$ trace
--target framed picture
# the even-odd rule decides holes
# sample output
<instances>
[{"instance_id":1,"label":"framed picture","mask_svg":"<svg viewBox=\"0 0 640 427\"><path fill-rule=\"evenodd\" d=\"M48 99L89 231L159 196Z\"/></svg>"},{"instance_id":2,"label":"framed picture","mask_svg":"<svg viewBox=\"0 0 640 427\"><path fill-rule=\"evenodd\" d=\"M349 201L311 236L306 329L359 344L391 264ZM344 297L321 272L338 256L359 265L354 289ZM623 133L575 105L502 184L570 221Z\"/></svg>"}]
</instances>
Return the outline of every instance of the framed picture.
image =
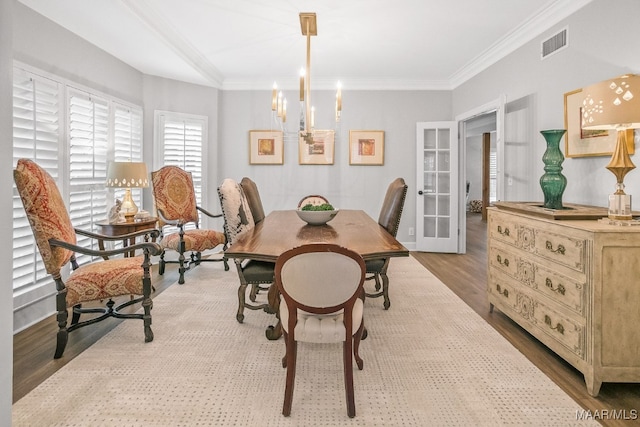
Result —
<instances>
[{"instance_id":1,"label":"framed picture","mask_svg":"<svg viewBox=\"0 0 640 427\"><path fill-rule=\"evenodd\" d=\"M349 160L351 165L384 165L384 131L378 130L351 130L349 137Z\"/></svg>"},{"instance_id":2,"label":"framed picture","mask_svg":"<svg viewBox=\"0 0 640 427\"><path fill-rule=\"evenodd\" d=\"M617 132L612 130L588 130L582 129L581 122L581 105L584 97L581 88L564 94L564 117L566 133L565 136L565 157L610 156L614 150L617 138ZM635 150L634 137L634 131L631 129L627 131L627 146L629 154L633 154Z\"/></svg>"},{"instance_id":3,"label":"framed picture","mask_svg":"<svg viewBox=\"0 0 640 427\"><path fill-rule=\"evenodd\" d=\"M334 130L312 130L310 138L305 138L304 132L300 132L299 137L299 164L304 165L329 165L334 163L334 156L335 134Z\"/></svg>"},{"instance_id":4,"label":"framed picture","mask_svg":"<svg viewBox=\"0 0 640 427\"><path fill-rule=\"evenodd\" d=\"M283 136L283 131L267 130L249 130L250 148L250 164L275 164L280 165L284 163Z\"/></svg>"}]
</instances>

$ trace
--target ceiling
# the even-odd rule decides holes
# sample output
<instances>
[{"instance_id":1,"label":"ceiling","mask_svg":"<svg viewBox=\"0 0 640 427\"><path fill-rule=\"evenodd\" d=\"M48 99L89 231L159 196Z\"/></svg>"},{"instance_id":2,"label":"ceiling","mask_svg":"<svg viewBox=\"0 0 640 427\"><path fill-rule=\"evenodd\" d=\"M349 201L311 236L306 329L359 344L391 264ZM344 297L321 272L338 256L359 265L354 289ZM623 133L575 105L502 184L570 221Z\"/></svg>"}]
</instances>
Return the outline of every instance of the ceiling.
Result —
<instances>
[{"instance_id":1,"label":"ceiling","mask_svg":"<svg viewBox=\"0 0 640 427\"><path fill-rule=\"evenodd\" d=\"M311 72L313 89L333 88L339 79L345 89L453 89L517 48L543 33L592 0L400 0L393 2L385 0L18 0L22 3L140 71L147 74L225 89L268 89L276 80L281 88L296 88L300 69L306 64L306 37L302 35L298 13L316 12L318 35L311 38Z\"/></svg>"}]
</instances>

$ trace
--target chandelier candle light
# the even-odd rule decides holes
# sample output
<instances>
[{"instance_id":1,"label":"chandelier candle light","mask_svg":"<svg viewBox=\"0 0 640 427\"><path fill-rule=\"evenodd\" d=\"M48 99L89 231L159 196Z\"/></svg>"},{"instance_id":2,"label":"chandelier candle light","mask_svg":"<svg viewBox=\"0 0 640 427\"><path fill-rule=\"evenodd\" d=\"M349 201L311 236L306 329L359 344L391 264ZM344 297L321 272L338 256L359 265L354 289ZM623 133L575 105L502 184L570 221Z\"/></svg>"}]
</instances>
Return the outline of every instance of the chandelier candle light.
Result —
<instances>
[{"instance_id":1,"label":"chandelier candle light","mask_svg":"<svg viewBox=\"0 0 640 427\"><path fill-rule=\"evenodd\" d=\"M627 173L635 168L628 151L626 137L626 130L640 128L640 75L624 75L617 78L610 79L593 85L584 89L585 96L582 106L582 117L581 124L583 129L606 130L617 130L617 141L610 162L606 167L617 177L616 192L609 196L609 205L608 216L610 220L632 220L631 196L624 192L624 178Z\"/></svg>"},{"instance_id":2,"label":"chandelier candle light","mask_svg":"<svg viewBox=\"0 0 640 427\"><path fill-rule=\"evenodd\" d=\"M149 181L147 171L146 164L142 162L111 162L108 168L106 186L113 188L126 188L125 195L122 202L120 212L123 213L127 222L133 222L135 214L138 212L138 208L133 200L131 196L131 188L145 188L149 186Z\"/></svg>"},{"instance_id":3,"label":"chandelier candle light","mask_svg":"<svg viewBox=\"0 0 640 427\"><path fill-rule=\"evenodd\" d=\"M317 22L315 13L300 13L299 16L302 35L306 36L306 68L301 68L300 72L299 89L299 97L301 109L300 122L300 134L307 143L313 144L313 130L315 127L315 109L311 103L311 36L317 36ZM277 83L274 82L272 93L272 110L275 116L280 119L283 124L286 122L287 99L283 97L282 91L278 92ZM336 123L340 121L342 106L342 85L338 81L337 86L335 109L335 117Z\"/></svg>"}]
</instances>

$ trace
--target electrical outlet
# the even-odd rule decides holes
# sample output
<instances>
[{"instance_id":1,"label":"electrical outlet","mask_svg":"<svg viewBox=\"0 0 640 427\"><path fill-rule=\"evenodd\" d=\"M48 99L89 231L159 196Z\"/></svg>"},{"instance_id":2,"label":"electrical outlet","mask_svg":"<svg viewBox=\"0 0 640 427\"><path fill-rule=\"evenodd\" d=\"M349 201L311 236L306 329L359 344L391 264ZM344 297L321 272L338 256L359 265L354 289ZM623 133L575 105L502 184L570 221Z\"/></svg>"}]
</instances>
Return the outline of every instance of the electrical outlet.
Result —
<instances>
[{"instance_id":1,"label":"electrical outlet","mask_svg":"<svg viewBox=\"0 0 640 427\"><path fill-rule=\"evenodd\" d=\"M410 227L408 231L409 236L413 236L415 233L415 231L413 227Z\"/></svg>"},{"instance_id":2,"label":"electrical outlet","mask_svg":"<svg viewBox=\"0 0 640 427\"><path fill-rule=\"evenodd\" d=\"M510 176L508 179L508 185L511 186L513 185L513 180Z\"/></svg>"}]
</instances>

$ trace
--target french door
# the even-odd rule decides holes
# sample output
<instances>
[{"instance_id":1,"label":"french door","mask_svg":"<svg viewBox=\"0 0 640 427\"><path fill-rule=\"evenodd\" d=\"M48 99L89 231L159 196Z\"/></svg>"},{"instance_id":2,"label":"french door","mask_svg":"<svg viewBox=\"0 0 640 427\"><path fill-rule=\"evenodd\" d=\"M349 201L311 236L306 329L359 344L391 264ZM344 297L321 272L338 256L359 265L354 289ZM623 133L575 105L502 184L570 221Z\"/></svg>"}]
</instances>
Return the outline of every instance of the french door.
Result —
<instances>
[{"instance_id":1,"label":"french door","mask_svg":"<svg viewBox=\"0 0 640 427\"><path fill-rule=\"evenodd\" d=\"M417 153L416 236L416 251L455 253L458 252L458 206L459 200L458 187L458 141L457 122L417 122Z\"/></svg>"}]
</instances>

